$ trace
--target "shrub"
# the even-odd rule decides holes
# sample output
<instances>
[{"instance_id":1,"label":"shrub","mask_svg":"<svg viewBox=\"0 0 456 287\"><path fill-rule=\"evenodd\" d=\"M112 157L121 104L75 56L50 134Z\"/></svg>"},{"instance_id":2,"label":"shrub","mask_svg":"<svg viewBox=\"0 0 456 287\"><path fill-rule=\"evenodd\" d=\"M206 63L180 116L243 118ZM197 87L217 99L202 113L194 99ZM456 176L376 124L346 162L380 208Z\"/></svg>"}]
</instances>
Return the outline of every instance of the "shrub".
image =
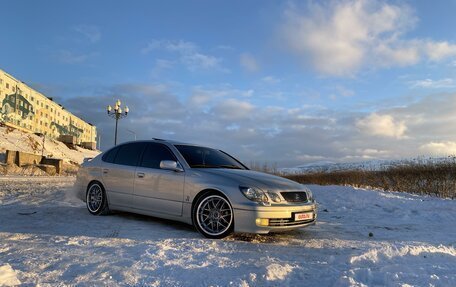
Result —
<instances>
[{"instance_id":1,"label":"shrub","mask_svg":"<svg viewBox=\"0 0 456 287\"><path fill-rule=\"evenodd\" d=\"M305 184L332 185L348 185L358 187L369 187L392 191L399 191L420 194L434 195L439 197L456 199L456 160L453 158L446 161L436 163L430 162L405 162L401 165L385 168L381 170L348 170L325 172L318 172L284 175L283 176L292 180Z\"/></svg>"}]
</instances>

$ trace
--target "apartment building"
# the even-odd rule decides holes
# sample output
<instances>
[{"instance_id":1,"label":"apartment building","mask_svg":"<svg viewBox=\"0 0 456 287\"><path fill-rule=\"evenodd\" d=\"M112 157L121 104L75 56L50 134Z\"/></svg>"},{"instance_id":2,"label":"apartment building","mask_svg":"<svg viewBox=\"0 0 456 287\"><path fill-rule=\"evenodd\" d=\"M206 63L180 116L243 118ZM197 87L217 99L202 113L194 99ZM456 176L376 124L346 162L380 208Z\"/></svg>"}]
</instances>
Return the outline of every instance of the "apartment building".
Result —
<instances>
[{"instance_id":1,"label":"apartment building","mask_svg":"<svg viewBox=\"0 0 456 287\"><path fill-rule=\"evenodd\" d=\"M96 141L97 135L95 126L74 115L58 103L51 98L33 89L27 85L4 71L0 69L0 121L9 126L29 132L36 133L40 133L56 139L70 136L74 138L77 144L92 148L96 148Z\"/></svg>"}]
</instances>

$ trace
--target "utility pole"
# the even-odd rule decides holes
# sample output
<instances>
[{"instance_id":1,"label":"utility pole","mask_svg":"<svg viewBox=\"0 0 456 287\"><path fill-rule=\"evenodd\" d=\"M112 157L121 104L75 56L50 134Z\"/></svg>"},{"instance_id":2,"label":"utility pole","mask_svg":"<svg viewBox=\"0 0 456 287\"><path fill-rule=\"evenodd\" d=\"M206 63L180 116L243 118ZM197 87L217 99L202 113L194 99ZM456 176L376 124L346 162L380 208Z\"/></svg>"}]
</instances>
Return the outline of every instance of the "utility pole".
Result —
<instances>
[{"instance_id":1,"label":"utility pole","mask_svg":"<svg viewBox=\"0 0 456 287\"><path fill-rule=\"evenodd\" d=\"M45 139L46 135L44 134L42 134L43 136L42 151L42 155L41 153L42 157L44 157L44 151L45 143Z\"/></svg>"}]
</instances>

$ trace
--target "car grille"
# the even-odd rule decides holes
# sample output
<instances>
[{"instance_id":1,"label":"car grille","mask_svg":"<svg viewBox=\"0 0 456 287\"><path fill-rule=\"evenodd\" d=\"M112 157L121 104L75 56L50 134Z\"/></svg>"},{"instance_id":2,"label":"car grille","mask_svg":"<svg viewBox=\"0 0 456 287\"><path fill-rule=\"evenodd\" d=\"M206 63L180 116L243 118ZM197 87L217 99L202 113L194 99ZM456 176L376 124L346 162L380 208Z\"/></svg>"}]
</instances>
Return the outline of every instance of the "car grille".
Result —
<instances>
[{"instance_id":1,"label":"car grille","mask_svg":"<svg viewBox=\"0 0 456 287\"><path fill-rule=\"evenodd\" d=\"M279 219L269 219L269 226L291 226L300 225L312 222L316 219L303 220L299 221L295 221L291 218L283 218Z\"/></svg>"},{"instance_id":2,"label":"car grille","mask_svg":"<svg viewBox=\"0 0 456 287\"><path fill-rule=\"evenodd\" d=\"M308 201L307 194L306 192L302 191L298 192L281 192L282 197L288 202L306 202Z\"/></svg>"}]
</instances>

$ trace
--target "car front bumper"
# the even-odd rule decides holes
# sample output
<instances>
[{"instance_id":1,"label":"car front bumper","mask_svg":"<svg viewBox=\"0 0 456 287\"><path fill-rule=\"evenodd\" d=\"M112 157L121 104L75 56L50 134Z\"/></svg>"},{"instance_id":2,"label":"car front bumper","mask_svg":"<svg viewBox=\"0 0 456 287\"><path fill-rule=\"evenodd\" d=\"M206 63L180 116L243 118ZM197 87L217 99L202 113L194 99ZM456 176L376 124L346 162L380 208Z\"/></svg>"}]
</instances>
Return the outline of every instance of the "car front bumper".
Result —
<instances>
[{"instance_id":1,"label":"car front bumper","mask_svg":"<svg viewBox=\"0 0 456 287\"><path fill-rule=\"evenodd\" d=\"M260 206L254 207L250 206L243 208L234 208L235 232L244 233L253 233L266 234L270 232L276 232L292 230L315 224L317 217L317 207L315 202L301 205ZM296 221L295 222L294 215L298 213L312 213L313 215L311 219Z\"/></svg>"}]
</instances>

